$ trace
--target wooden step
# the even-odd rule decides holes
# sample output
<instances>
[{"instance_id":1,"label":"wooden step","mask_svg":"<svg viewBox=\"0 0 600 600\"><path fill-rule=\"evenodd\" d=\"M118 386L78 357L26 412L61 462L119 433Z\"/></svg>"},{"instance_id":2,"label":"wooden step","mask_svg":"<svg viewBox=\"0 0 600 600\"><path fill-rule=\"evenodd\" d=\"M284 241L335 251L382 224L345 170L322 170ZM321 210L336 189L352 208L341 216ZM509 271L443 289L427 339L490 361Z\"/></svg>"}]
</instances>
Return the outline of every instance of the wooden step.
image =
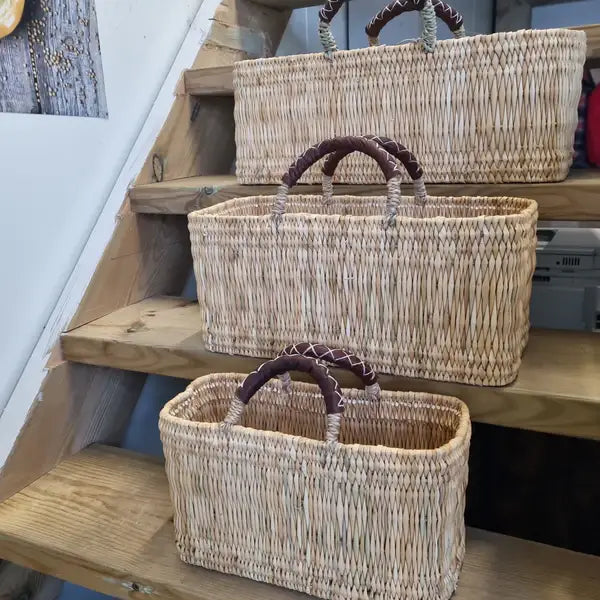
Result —
<instances>
[{"instance_id":1,"label":"wooden step","mask_svg":"<svg viewBox=\"0 0 600 600\"><path fill-rule=\"evenodd\" d=\"M214 95L218 96L233 95L233 65L214 68L200 68L187 70L184 75L186 93L193 95ZM587 57L594 60L600 58L600 25L593 25L580 26L572 28L585 31L587 36ZM277 6L284 4L288 5L309 6L308 2L290 0L289 2L280 3L276 0L272 0L272 5ZM269 0L261 0L261 4L269 4ZM322 0L313 2L313 4L321 4Z\"/></svg>"},{"instance_id":2,"label":"wooden step","mask_svg":"<svg viewBox=\"0 0 600 600\"><path fill-rule=\"evenodd\" d=\"M587 58L595 60L600 58L600 24L593 24L591 25L572 27L576 29L585 31L587 36Z\"/></svg>"},{"instance_id":3,"label":"wooden step","mask_svg":"<svg viewBox=\"0 0 600 600\"><path fill-rule=\"evenodd\" d=\"M233 96L233 71L231 66L215 67L188 70L184 72L184 80L186 92L193 95L200 96Z\"/></svg>"},{"instance_id":4,"label":"wooden step","mask_svg":"<svg viewBox=\"0 0 600 600\"><path fill-rule=\"evenodd\" d=\"M295 9L313 6L322 5L324 4L324 0L252 0L255 2L262 5L276 8L287 9Z\"/></svg>"},{"instance_id":5,"label":"wooden step","mask_svg":"<svg viewBox=\"0 0 600 600\"><path fill-rule=\"evenodd\" d=\"M574 170L568 179L559 183L531 184L522 183L506 184L427 184L430 195L451 196L511 196L533 198L539 203L539 220L572 221L600 221L600 170ZM218 175L187 178L132 187L129 192L132 212L151 214L184 214L234 198L257 195L271 195L276 193L277 185L239 185L233 175ZM386 189L383 185L335 185L335 193L363 196L370 195L386 195ZM321 185L299 185L295 190L300 194L321 194ZM406 195L411 193L411 184L406 184L404 188Z\"/></svg>"},{"instance_id":6,"label":"wooden step","mask_svg":"<svg viewBox=\"0 0 600 600\"><path fill-rule=\"evenodd\" d=\"M70 458L0 505L0 557L106 594L127 600L134 598L152 598L170 600L310 600L309 596L272 586L187 565L179 560L175 546L171 504L163 465L158 461L122 450L101 446L93 446ZM467 529L467 553L454 600L531 600L544 599L563 600L596 598L600 583L600 558L474 529Z\"/></svg>"},{"instance_id":7,"label":"wooden step","mask_svg":"<svg viewBox=\"0 0 600 600\"><path fill-rule=\"evenodd\" d=\"M499 425L600 440L600 336L591 333L533 330L518 378L512 385L501 388L483 388L453 383L438 382L387 375L381 375L381 384L384 389L427 391L457 396L468 403L473 420ZM204 347L200 312L196 303L172 297L157 297L132 305L64 334L61 341L64 358L70 361L191 379L206 374L218 372L249 373L265 359L210 353ZM337 372L343 385L353 386L357 384L346 372Z\"/></svg>"}]
</instances>

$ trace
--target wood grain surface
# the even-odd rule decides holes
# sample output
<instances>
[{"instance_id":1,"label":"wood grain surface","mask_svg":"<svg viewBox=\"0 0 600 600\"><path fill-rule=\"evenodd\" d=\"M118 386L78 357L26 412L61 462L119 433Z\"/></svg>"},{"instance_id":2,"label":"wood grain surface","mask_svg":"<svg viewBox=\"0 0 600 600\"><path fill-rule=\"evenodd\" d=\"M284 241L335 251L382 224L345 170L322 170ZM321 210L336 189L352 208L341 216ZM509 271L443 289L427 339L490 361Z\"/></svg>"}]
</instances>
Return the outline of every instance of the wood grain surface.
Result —
<instances>
[{"instance_id":1,"label":"wood grain surface","mask_svg":"<svg viewBox=\"0 0 600 600\"><path fill-rule=\"evenodd\" d=\"M429 195L442 196L510 196L532 198L538 202L540 220L569 221L600 221L600 170L574 170L566 181L542 184L427 184ZM136 186L130 190L131 210L138 213L159 214L184 214L234 198L256 195L272 195L276 193L276 185L238 185L234 175L193 177L157 184ZM334 185L335 194L346 194L362 196L388 194L384 183L380 185ZM291 192L298 194L321 194L321 185L299 185ZM402 188L405 195L412 195L412 186L406 183Z\"/></svg>"},{"instance_id":2,"label":"wood grain surface","mask_svg":"<svg viewBox=\"0 0 600 600\"><path fill-rule=\"evenodd\" d=\"M309 596L267 585L190 566L179 561L175 548L171 505L163 465L152 459L121 450L96 445L67 460L0 506L0 556L92 589L127 600L134 598L154 598L168 600L309 600ZM600 587L600 558L576 553L479 530L468 529L467 552L455 600L597 600Z\"/></svg>"},{"instance_id":3,"label":"wood grain surface","mask_svg":"<svg viewBox=\"0 0 600 600\"><path fill-rule=\"evenodd\" d=\"M480 387L386 375L379 377L384 389L426 391L457 396L469 404L472 420L499 425L600 440L600 336L592 333L540 330L533 329L518 378L513 384L502 388ZM63 335L62 346L64 356L71 361L191 379L212 372L230 372L247 373L256 368L265 359L211 353L204 350L201 316L196 303L177 298L157 297L120 310ZM338 372L342 385L358 385L346 372Z\"/></svg>"},{"instance_id":4,"label":"wood grain surface","mask_svg":"<svg viewBox=\"0 0 600 600\"><path fill-rule=\"evenodd\" d=\"M104 118L108 116L98 30L94 0L46 0L39 2L27 2L23 21L13 34L0 41L0 112L12 112L33 113Z\"/></svg>"}]
</instances>

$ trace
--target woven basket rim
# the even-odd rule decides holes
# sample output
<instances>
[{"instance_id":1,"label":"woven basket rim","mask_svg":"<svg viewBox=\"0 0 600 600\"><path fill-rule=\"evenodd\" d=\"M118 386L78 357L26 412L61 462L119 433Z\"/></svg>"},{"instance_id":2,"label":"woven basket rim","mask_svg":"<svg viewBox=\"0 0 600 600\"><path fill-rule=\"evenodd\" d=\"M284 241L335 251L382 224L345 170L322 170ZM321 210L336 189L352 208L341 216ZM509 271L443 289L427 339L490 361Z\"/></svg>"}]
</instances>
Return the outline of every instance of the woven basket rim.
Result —
<instances>
[{"instance_id":1,"label":"woven basket rim","mask_svg":"<svg viewBox=\"0 0 600 600\"><path fill-rule=\"evenodd\" d=\"M538 203L532 199L504 196L493 197L479 196L427 196L428 200L435 201L439 200L452 199L475 201L479 199L499 204L510 202L515 202L522 205L522 209L507 215L490 215L451 217L446 216L424 217L416 217L401 215L395 217L395 222L408 224L430 222L434 223L471 222L491 221L496 222L520 220L530 220L538 213ZM231 199L209 207L190 212L187 217L190 222L208 218L216 220L251 221L261 221L271 218L270 208L277 198L273 196L251 196ZM285 213L285 221L303 221L307 218L329 221L333 223L343 220L377 223L384 220L384 214L378 215L363 215L324 214L305 212ZM224 214L229 210L257 204L269 209L262 215ZM346 201L358 200L362 202L386 200L384 196L367 196L339 195L334 198ZM302 195L289 195L289 201L323 201L323 197L319 195ZM415 201L413 196L402 196L403 200Z\"/></svg>"},{"instance_id":2,"label":"woven basket rim","mask_svg":"<svg viewBox=\"0 0 600 600\"><path fill-rule=\"evenodd\" d=\"M542 39L548 37L562 36L565 42L586 42L587 38L585 31L566 28L552 28L550 29L522 29L517 31L499 32L484 34L468 35L462 38L442 39L437 40L436 49L431 56L449 49L455 46L469 44L482 41L491 42L509 40L516 38ZM321 51L316 53L298 54L286 56L264 57L234 62L234 73L238 69L243 69L251 65L284 63L288 62L313 61L317 56L324 61L329 61ZM358 48L340 51L333 55L340 54L345 55L367 53L380 53L391 49L404 48L423 52L417 42L409 42L400 44L383 44L379 46Z\"/></svg>"},{"instance_id":3,"label":"woven basket rim","mask_svg":"<svg viewBox=\"0 0 600 600\"><path fill-rule=\"evenodd\" d=\"M470 434L470 414L467 405L461 400L456 397L422 392L406 392L382 390L381 397L409 394L414 397L424 396L430 398L438 398L451 402L459 413L459 423L450 440L435 449L408 449L382 445L371 445L338 443L334 445L348 449L360 448L362 452L371 452L378 455L384 452L425 458L442 456L453 452L455 448L469 442ZM194 421L173 415L172 411L181 404L188 401L194 394L197 387L206 383L228 380L240 383L247 376L239 373L221 373L202 376L191 382L186 389L167 403L160 412L159 419L159 424L169 423L185 427L198 433L205 429L210 429L221 426L219 422ZM328 442L291 434L236 425L232 428L261 437L272 437L299 438L310 444L325 446ZM309 392L319 391L317 385L304 382L293 381L291 385ZM343 392L354 388L343 388ZM453 408L448 406L449 411Z\"/></svg>"}]
</instances>

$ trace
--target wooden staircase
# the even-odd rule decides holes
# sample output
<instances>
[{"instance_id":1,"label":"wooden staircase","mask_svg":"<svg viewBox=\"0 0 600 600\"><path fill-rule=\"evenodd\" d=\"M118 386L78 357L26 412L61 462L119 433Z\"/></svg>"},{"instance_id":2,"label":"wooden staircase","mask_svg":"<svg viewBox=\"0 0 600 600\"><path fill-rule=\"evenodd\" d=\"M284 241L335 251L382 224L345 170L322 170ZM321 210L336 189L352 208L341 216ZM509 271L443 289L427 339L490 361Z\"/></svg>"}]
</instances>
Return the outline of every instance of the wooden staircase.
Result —
<instances>
[{"instance_id":1,"label":"wooden staircase","mask_svg":"<svg viewBox=\"0 0 600 600\"><path fill-rule=\"evenodd\" d=\"M274 186L240 186L230 174L235 154L231 65L241 59L274 54L292 8L320 4L321 0L224 0L216 12L210 33L190 69L183 74L169 115L119 213L114 234L79 305L46 366L46 376L0 480L0 558L121 598L163 598L167 600L299 599L308 596L184 565L177 557L173 534L172 513L163 466L152 459L96 443L118 443L148 372L191 379L204 373L253 370L259 359L208 353L203 346L199 311L195 303L180 298L191 267L186 213L236 196L271 194ZM544 432L600 440L600 339L595 334L555 331L533 331L518 380L506 388L481 388L383 375L383 388L437 391L458 396L468 402L474 421ZM597 599L600 586L600 559L479 530L469 530L466 561L456 600ZM600 221L600 171L583 171L558 184L432 185L428 190L437 195L518 195L537 199L542 220ZM338 186L337 193L369 194L383 190L383 186ZM592 39L590 59L600 58L599 26L585 28Z\"/></svg>"}]
</instances>

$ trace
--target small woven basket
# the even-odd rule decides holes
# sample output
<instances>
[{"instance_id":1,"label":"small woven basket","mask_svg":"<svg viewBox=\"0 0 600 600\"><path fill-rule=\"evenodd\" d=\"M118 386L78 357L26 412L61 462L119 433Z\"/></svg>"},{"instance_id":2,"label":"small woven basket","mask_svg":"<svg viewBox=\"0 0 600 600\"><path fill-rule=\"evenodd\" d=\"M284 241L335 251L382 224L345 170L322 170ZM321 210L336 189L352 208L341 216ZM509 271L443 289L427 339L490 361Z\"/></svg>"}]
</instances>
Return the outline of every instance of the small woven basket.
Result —
<instances>
[{"instance_id":1,"label":"small woven basket","mask_svg":"<svg viewBox=\"0 0 600 600\"><path fill-rule=\"evenodd\" d=\"M465 37L462 16L440 0L395 0L375 17L366 29L373 47L349 51L337 51L328 25L345 0L330 0L321 12L320 33L327 53L299 55L239 62L234 67L237 174L240 183L276 183L287 166L287 157L299 155L304 149L327 138L376 132L405 142L420 158L426 170L426 182L538 182L563 180L571 166L586 45L585 32L566 29L531 30ZM423 20L423 41L394 46L378 46L378 33L389 20L410 10L419 10ZM338 171L338 182L367 185L379 181L376 166L355 155ZM436 42L436 15L448 25L457 39ZM312 168L303 176L302 183L317 183L320 179L319 169Z\"/></svg>"},{"instance_id":2,"label":"small woven basket","mask_svg":"<svg viewBox=\"0 0 600 600\"><path fill-rule=\"evenodd\" d=\"M209 351L268 357L296 339L317 339L367 357L377 371L408 376L485 385L503 385L515 380L528 337L531 285L535 262L537 205L533 200L504 197L428 197L419 165L413 155L394 141L350 137L328 140L306 151L287 172L279 195L235 199L188 215L200 309L204 317L206 346ZM357 150L375 159L388 180L388 197L332 196L331 177L341 158ZM324 196L289 196L289 190L312 164L331 153L324 168ZM398 165L388 149L402 160L414 181L415 197L401 196Z\"/></svg>"},{"instance_id":3,"label":"small woven basket","mask_svg":"<svg viewBox=\"0 0 600 600\"><path fill-rule=\"evenodd\" d=\"M419 393L382 392L378 401L370 401L364 391L340 389L325 367L310 358L284 355L248 376L229 374L202 376L164 407L159 417L173 506L177 546L182 560L188 563L285 587L327 599L448 600L456 587L465 549L464 509L470 435L468 407L455 398ZM271 377L292 370L307 371L319 384L291 383L286 394L280 382L268 382Z\"/></svg>"}]
</instances>

